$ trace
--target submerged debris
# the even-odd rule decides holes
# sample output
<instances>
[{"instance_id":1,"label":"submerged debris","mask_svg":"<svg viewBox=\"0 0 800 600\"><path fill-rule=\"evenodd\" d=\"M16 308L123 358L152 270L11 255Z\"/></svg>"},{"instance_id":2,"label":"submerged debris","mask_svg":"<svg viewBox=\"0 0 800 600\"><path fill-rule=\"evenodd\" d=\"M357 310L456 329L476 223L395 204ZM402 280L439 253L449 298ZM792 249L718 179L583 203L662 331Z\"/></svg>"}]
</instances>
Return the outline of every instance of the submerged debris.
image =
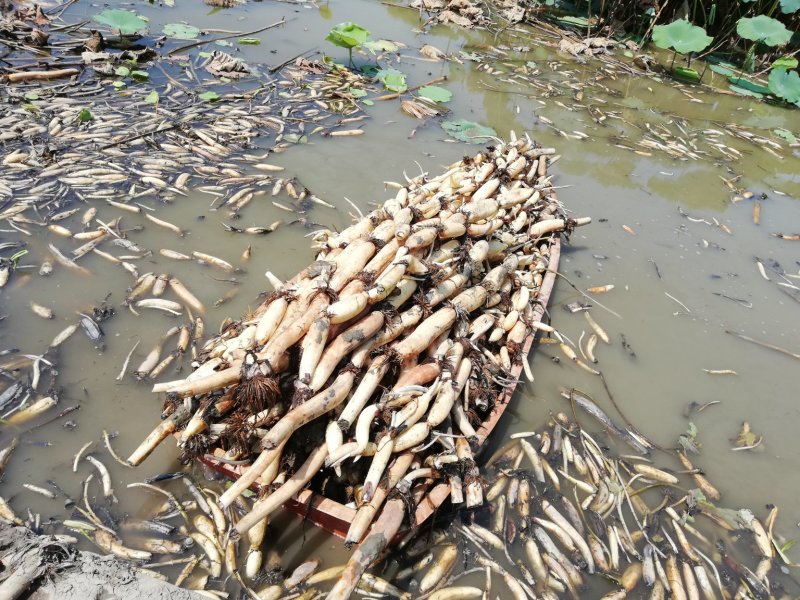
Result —
<instances>
[{"instance_id":1,"label":"submerged debris","mask_svg":"<svg viewBox=\"0 0 800 600\"><path fill-rule=\"evenodd\" d=\"M450 23L463 27L470 28L488 24L488 19L480 2L473 2L469 0L412 0L411 7L430 14L429 22L436 22L445 24Z\"/></svg>"}]
</instances>

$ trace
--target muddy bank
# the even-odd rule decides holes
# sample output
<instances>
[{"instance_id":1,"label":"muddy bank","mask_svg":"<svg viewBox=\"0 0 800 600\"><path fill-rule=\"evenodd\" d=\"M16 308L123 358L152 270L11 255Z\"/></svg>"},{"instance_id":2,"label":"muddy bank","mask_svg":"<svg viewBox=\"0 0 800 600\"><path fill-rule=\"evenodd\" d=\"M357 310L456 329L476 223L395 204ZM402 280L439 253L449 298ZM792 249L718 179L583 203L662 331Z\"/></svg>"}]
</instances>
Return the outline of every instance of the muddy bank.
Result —
<instances>
[{"instance_id":1,"label":"muddy bank","mask_svg":"<svg viewBox=\"0 0 800 600\"><path fill-rule=\"evenodd\" d=\"M31 600L84 600L98 598L112 598L123 600L151 599L192 600L202 596L156 579L126 563L90 552L77 551L68 536L38 536L26 528L0 523L0 599L9 600L25 596Z\"/></svg>"}]
</instances>

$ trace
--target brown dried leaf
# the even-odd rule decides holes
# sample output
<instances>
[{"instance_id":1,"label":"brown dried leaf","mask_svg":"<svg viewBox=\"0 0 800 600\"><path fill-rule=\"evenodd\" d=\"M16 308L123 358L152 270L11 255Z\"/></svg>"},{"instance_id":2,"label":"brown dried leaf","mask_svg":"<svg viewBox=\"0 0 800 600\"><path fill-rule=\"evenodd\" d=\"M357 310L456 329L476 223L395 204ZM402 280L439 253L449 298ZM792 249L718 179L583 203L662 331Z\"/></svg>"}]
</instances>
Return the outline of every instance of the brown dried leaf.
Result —
<instances>
[{"instance_id":1,"label":"brown dried leaf","mask_svg":"<svg viewBox=\"0 0 800 600\"><path fill-rule=\"evenodd\" d=\"M525 15L525 8L519 5L520 4L516 4L508 8L502 10L501 13L505 19L512 23L516 23L520 22L524 19Z\"/></svg>"},{"instance_id":2,"label":"brown dried leaf","mask_svg":"<svg viewBox=\"0 0 800 600\"><path fill-rule=\"evenodd\" d=\"M584 54L589 49L588 45L582 42L573 41L565 38L559 41L559 51L565 52L574 56L578 56Z\"/></svg>"},{"instance_id":3,"label":"brown dried leaf","mask_svg":"<svg viewBox=\"0 0 800 600\"><path fill-rule=\"evenodd\" d=\"M102 35L99 31L93 30L91 37L87 38L84 42L84 46L87 51L95 53L100 52L104 49L104 39Z\"/></svg>"},{"instance_id":4,"label":"brown dried leaf","mask_svg":"<svg viewBox=\"0 0 800 600\"><path fill-rule=\"evenodd\" d=\"M443 0L414 0L411 5L414 8L422 10L429 12L435 12L440 10L444 8L448 4Z\"/></svg>"},{"instance_id":5,"label":"brown dried leaf","mask_svg":"<svg viewBox=\"0 0 800 600\"><path fill-rule=\"evenodd\" d=\"M41 26L49 24L50 20L43 11L39 5L36 5L36 11L34 21L36 25Z\"/></svg>"},{"instance_id":6,"label":"brown dried leaf","mask_svg":"<svg viewBox=\"0 0 800 600\"><path fill-rule=\"evenodd\" d=\"M244 77L250 74L250 69L245 62L221 51L214 51L211 56L207 58L203 65L206 70L213 75L220 77L227 77L232 79L236 79Z\"/></svg>"},{"instance_id":7,"label":"brown dried leaf","mask_svg":"<svg viewBox=\"0 0 800 600\"><path fill-rule=\"evenodd\" d=\"M34 46L39 46L37 47L45 46L48 42L49 38L49 34L35 27L31 31L28 37L29 42Z\"/></svg>"},{"instance_id":8,"label":"brown dried leaf","mask_svg":"<svg viewBox=\"0 0 800 600\"><path fill-rule=\"evenodd\" d=\"M454 12L449 10L445 10L438 14L438 20L442 23L452 23L467 28L472 28L475 24L469 19L459 15Z\"/></svg>"}]
</instances>

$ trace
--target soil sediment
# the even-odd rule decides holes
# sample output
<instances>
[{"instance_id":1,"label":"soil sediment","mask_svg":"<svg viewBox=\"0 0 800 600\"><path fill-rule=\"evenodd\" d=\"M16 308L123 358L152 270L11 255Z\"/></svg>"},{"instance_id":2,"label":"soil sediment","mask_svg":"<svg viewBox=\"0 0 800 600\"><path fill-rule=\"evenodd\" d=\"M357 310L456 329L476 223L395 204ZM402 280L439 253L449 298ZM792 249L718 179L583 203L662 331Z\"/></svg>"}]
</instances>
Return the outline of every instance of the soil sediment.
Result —
<instances>
[{"instance_id":1,"label":"soil sediment","mask_svg":"<svg viewBox=\"0 0 800 600\"><path fill-rule=\"evenodd\" d=\"M112 597L116 600L139 600L144 597L153 600L194 600L202 597L197 594L154 578L132 565L107 556L77 550L74 545L76 540L67 536L38 535L23 527L0 523L0 599L9 600L25 597L31 600L89 600Z\"/></svg>"}]
</instances>

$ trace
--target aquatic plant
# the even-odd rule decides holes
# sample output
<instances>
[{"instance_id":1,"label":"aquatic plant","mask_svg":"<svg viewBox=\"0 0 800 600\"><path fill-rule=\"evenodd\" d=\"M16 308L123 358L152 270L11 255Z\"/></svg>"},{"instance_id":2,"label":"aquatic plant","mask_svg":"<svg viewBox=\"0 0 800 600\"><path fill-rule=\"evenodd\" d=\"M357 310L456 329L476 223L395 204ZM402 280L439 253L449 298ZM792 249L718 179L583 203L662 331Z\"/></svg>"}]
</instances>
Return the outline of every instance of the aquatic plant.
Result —
<instances>
[{"instance_id":1,"label":"aquatic plant","mask_svg":"<svg viewBox=\"0 0 800 600\"><path fill-rule=\"evenodd\" d=\"M131 11L119 9L107 9L93 16L93 20L97 22L108 26L117 31L122 35L133 35L147 27L147 21L139 15Z\"/></svg>"},{"instance_id":2,"label":"aquatic plant","mask_svg":"<svg viewBox=\"0 0 800 600\"><path fill-rule=\"evenodd\" d=\"M370 32L359 25L352 22L345 22L337 25L331 29L325 39L338 47L346 48L349 53L349 64L353 65L352 56L353 48L360 46L369 40Z\"/></svg>"},{"instance_id":3,"label":"aquatic plant","mask_svg":"<svg viewBox=\"0 0 800 600\"><path fill-rule=\"evenodd\" d=\"M569 4L556 0L541 4L537 17L553 20L563 27L576 27L592 32L603 31L607 34L632 40L644 47L650 39L656 47L674 50L673 61L678 53L687 55L688 61L698 52L700 58L708 58L713 71L729 76L732 91L762 97L769 94L792 105L797 95L795 83L800 77L797 72L797 63L793 56L800 40L800 0L720 0L709 3L693 0L673 6L668 3L644 7L644 3L615 0L597 2L581 1ZM670 66L671 74L684 79L700 81L703 76L692 68ZM769 73L770 85L744 77L744 73L760 71L760 75ZM784 46L790 46L784 57L778 54Z\"/></svg>"}]
</instances>

